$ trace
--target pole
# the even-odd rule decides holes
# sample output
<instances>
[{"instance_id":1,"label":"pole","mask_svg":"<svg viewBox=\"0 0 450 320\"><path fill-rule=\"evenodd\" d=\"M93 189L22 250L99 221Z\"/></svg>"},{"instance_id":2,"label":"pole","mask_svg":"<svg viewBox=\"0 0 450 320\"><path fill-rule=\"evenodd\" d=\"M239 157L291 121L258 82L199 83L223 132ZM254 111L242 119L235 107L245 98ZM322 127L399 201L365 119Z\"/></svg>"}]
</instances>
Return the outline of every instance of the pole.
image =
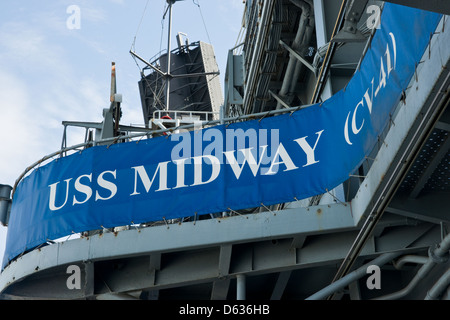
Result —
<instances>
[{"instance_id":1,"label":"pole","mask_svg":"<svg viewBox=\"0 0 450 320\"><path fill-rule=\"evenodd\" d=\"M354 281L357 280L367 274L367 268L371 265L381 266L391 261L401 255L401 252L397 251L397 252L386 253L381 255L369 263L368 263L363 266L332 283L328 286L324 288L307 298L305 300L319 300L326 299L328 296L333 294L337 291L342 289Z\"/></svg>"},{"instance_id":2,"label":"pole","mask_svg":"<svg viewBox=\"0 0 450 320\"><path fill-rule=\"evenodd\" d=\"M175 1L173 0L167 0L167 1L169 5L169 20L168 35L167 56L167 67L166 88L166 108L167 112L169 110L170 94L170 85L171 77L170 73L171 65L171 39L172 19L172 6Z\"/></svg>"},{"instance_id":3,"label":"pole","mask_svg":"<svg viewBox=\"0 0 450 320\"><path fill-rule=\"evenodd\" d=\"M245 275L241 274L239 274L236 276L237 284L237 300L245 300L246 298L246 280Z\"/></svg>"}]
</instances>

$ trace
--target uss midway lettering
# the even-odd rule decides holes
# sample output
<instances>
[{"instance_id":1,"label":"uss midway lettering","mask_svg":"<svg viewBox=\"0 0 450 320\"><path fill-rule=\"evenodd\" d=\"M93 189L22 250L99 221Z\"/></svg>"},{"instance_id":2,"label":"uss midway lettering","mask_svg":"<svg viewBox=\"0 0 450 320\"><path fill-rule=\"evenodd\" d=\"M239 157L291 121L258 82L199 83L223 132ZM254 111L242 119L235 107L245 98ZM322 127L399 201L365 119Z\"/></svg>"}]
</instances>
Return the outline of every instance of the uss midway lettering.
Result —
<instances>
[{"instance_id":1,"label":"uss midway lettering","mask_svg":"<svg viewBox=\"0 0 450 320\"><path fill-rule=\"evenodd\" d=\"M292 158L289 151L282 143L277 144L274 154L265 168L261 166L263 158L267 156L268 145L259 146L259 157L254 157L255 151L253 147L223 152L227 161L223 164L216 155L204 155L187 158L161 162L151 171L143 165L134 166L124 171L133 177L133 184L128 192L129 197L134 197L151 191L160 192L176 189L192 187L208 184L216 180L225 165L230 166L235 178L240 179L245 166L249 167L254 178L258 175L268 176L278 174L280 166L285 172L315 165L321 161L316 156L316 150L325 131L321 130L311 137L307 136L293 140L298 148L304 153L306 162L298 163ZM83 205L90 201L107 201L112 199L117 195L120 184L116 183L117 175L117 170L107 170L98 174L90 173L56 182L48 186L50 192L48 207L53 212L60 210L67 206ZM176 184L169 185L168 174L176 176ZM204 166L211 167L207 174L203 171ZM189 181L185 178L189 172Z\"/></svg>"}]
</instances>

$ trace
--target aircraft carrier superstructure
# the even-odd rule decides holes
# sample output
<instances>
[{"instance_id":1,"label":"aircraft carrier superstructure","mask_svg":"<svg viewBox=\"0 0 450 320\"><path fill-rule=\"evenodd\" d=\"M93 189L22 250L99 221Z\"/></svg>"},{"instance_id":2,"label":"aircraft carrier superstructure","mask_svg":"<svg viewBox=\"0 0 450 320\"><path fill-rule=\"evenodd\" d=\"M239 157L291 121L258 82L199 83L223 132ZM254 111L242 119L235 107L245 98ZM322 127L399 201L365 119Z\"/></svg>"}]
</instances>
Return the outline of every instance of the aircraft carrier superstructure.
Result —
<instances>
[{"instance_id":1,"label":"aircraft carrier superstructure","mask_svg":"<svg viewBox=\"0 0 450 320\"><path fill-rule=\"evenodd\" d=\"M103 123L65 122L62 149L38 162L48 161L88 149L156 138L193 130L195 126L210 127L270 118L293 113L327 101L339 92L345 91L350 80L358 72L375 36L383 28L377 23L388 5L440 14L433 32L427 35L426 45L412 76L378 136L376 145L347 179L334 188L307 198L249 208L167 219L76 232L69 240L52 239L22 252L3 265L0 277L0 298L9 299L228 300L278 300L329 299L355 300L450 299L450 201L450 112L449 107L450 61L450 4L444 1L393 0L389 1L357 0L247 0L243 6L244 41L229 51L224 86L221 90L212 45L202 42L189 43L178 33L178 47L150 60L135 52L130 53L143 67L139 81L144 122L142 128L120 125L121 97L116 91L114 65L110 108L105 109ZM0 219L5 226L9 224L15 199L13 193L20 185L21 176L16 186L0 186ZM74 148L65 144L66 129L71 126L86 127L86 140ZM387 49L388 62L383 65L387 73L394 69L392 57L404 53ZM80 271L80 287L70 287L67 281L74 269ZM353 116L353 132L358 134L364 123ZM176 1L169 0L170 9L176 10ZM108 195L96 194L102 201Z\"/></svg>"}]
</instances>

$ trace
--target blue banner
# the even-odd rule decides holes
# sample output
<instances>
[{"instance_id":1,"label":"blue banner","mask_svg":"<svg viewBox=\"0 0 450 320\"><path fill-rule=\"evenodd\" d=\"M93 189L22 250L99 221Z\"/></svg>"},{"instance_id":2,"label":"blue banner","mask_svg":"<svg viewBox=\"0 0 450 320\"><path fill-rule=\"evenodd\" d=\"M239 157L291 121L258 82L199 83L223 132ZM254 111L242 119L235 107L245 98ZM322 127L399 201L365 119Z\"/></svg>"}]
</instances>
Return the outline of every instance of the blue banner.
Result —
<instances>
[{"instance_id":1,"label":"blue banner","mask_svg":"<svg viewBox=\"0 0 450 320\"><path fill-rule=\"evenodd\" d=\"M35 170L19 184L14 196L3 267L20 254L44 243L49 239L56 239L73 233L119 226L270 205L298 200L324 193L343 183L373 148L390 117L390 113L399 102L403 91L407 86L440 19L441 15L386 3L382 15L381 28L377 30L360 68L345 88L323 103L289 114L186 132L170 136L106 146L97 146L57 160Z\"/></svg>"}]
</instances>

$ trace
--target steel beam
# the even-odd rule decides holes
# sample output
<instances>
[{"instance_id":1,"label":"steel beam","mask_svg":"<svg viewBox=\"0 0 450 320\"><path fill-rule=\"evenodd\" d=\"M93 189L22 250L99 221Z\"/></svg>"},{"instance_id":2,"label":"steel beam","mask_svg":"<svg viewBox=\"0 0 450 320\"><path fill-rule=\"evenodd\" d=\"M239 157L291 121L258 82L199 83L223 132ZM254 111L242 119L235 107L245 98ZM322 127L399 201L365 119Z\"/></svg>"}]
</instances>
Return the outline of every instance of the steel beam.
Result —
<instances>
[{"instance_id":1,"label":"steel beam","mask_svg":"<svg viewBox=\"0 0 450 320\"><path fill-rule=\"evenodd\" d=\"M400 102L396 118L394 120L395 125L390 128L374 162L352 203L353 213L357 223L363 222L361 230L352 247L337 273L335 279L339 279L349 271L353 262L356 258L378 222L419 151L423 143L445 109L448 101L447 90L450 84L450 48L448 44L450 40L450 32L443 25L445 21L441 20L436 32L430 40L429 48L423 56L421 65L412 81L404 102Z\"/></svg>"},{"instance_id":2,"label":"steel beam","mask_svg":"<svg viewBox=\"0 0 450 320\"><path fill-rule=\"evenodd\" d=\"M292 271L283 271L285 272L280 272L279 277L278 275L277 281L270 299L273 300L280 300L282 297L284 291L291 275Z\"/></svg>"},{"instance_id":3,"label":"steel beam","mask_svg":"<svg viewBox=\"0 0 450 320\"><path fill-rule=\"evenodd\" d=\"M124 257L111 257L95 261L94 297L106 298L105 294L121 294L142 291L141 297L150 297L150 293L168 289L209 284L212 288L211 299L227 299L230 281L238 275L244 275L248 278L278 272L282 274L267 297L279 298L287 281L296 281L291 278L287 279L288 273L295 270L313 268L314 272L322 273L323 268L333 266L343 259L355 235L354 231L312 235L302 249L291 249L292 238L273 240L262 240L237 244L233 248L230 264L230 274L221 278L217 272L222 264L220 246L162 253L160 270L155 270L155 278L149 275L149 259L147 254ZM67 276L64 265L47 270L36 272L18 282L13 281L4 294L30 298L39 294L41 298L55 298L76 299L85 298L82 290L68 292L65 283ZM432 233L427 236L414 228L407 230L400 228L391 229L387 236L380 237L374 244L367 245L361 256L368 257L381 253L385 249L408 253L422 251L440 240L439 228L435 227ZM317 288L307 288L312 293ZM407 237L408 241L403 240Z\"/></svg>"},{"instance_id":4,"label":"steel beam","mask_svg":"<svg viewBox=\"0 0 450 320\"><path fill-rule=\"evenodd\" d=\"M416 184L416 185L410 194L410 198L417 198L430 177L431 175L439 165L450 149L450 138L447 137L444 142L439 149L434 155L427 167L422 174Z\"/></svg>"},{"instance_id":5,"label":"steel beam","mask_svg":"<svg viewBox=\"0 0 450 320\"><path fill-rule=\"evenodd\" d=\"M354 225L350 204L340 204L318 206L307 208L297 208L278 211L216 219L202 220L195 223L170 224L169 229L165 226L145 228L133 228L115 233L108 233L54 244L26 254L4 269L0 277L0 292L13 283L22 280L39 271L43 271L58 267L90 261L95 261L124 258L136 256L146 256L147 261L146 268L143 272L148 273L149 267L148 256L157 253L198 249L237 243L287 237L299 234L312 234L353 229ZM154 284L150 276L147 280L150 287ZM213 276L217 277L217 265Z\"/></svg>"},{"instance_id":6,"label":"steel beam","mask_svg":"<svg viewBox=\"0 0 450 320\"><path fill-rule=\"evenodd\" d=\"M436 193L432 194L427 194L413 200L406 195L396 195L391 202L386 210L392 213L420 220L437 224L444 222L450 223L450 217L448 207L448 197L443 193Z\"/></svg>"}]
</instances>

